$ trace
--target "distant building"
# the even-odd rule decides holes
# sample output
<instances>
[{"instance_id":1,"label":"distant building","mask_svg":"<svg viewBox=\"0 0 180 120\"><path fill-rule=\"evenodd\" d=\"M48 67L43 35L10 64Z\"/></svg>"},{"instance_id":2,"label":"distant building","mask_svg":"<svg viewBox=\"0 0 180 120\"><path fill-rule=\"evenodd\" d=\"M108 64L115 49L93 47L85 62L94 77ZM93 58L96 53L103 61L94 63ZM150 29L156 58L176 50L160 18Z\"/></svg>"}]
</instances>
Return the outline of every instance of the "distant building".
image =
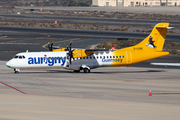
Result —
<instances>
[{"instance_id":1,"label":"distant building","mask_svg":"<svg viewBox=\"0 0 180 120\"><path fill-rule=\"evenodd\" d=\"M180 6L180 0L92 0L92 5L95 6L116 6L123 7L127 7L132 6L130 7L139 6L152 6L150 7L157 6Z\"/></svg>"}]
</instances>

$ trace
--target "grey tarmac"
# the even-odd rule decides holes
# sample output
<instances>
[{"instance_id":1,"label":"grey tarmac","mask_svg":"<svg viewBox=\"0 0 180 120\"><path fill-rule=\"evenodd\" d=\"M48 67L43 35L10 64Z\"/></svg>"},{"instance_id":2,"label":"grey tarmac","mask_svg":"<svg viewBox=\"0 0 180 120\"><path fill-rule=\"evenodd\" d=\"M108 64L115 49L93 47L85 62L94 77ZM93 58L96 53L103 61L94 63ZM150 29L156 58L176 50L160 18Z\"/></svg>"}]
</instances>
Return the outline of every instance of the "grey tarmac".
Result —
<instances>
[{"instance_id":1,"label":"grey tarmac","mask_svg":"<svg viewBox=\"0 0 180 120\"><path fill-rule=\"evenodd\" d=\"M24 119L30 120L35 119L39 120L60 119L75 120L79 119L88 120L115 120L119 119L132 120L170 120L179 120L180 116L179 112L180 110L180 69L149 68L133 67L113 67L93 69L91 73L87 74L81 73L74 73L71 71L61 69L43 70L23 70L18 74L14 74L13 70L6 67L4 61L0 61L0 94L1 98L0 103L0 119L10 120L11 119L15 120ZM149 96L149 90L152 89L152 96Z\"/></svg>"}]
</instances>

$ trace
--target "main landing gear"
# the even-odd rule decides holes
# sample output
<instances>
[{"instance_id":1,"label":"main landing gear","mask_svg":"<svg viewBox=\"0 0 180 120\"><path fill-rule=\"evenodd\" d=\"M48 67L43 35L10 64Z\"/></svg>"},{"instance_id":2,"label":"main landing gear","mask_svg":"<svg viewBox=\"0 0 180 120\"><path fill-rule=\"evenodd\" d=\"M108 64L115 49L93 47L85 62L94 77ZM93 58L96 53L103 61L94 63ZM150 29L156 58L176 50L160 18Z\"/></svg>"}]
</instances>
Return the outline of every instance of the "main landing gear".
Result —
<instances>
[{"instance_id":1,"label":"main landing gear","mask_svg":"<svg viewBox=\"0 0 180 120\"><path fill-rule=\"evenodd\" d=\"M84 73L90 73L90 69L86 68L82 68L84 69L80 69L84 71ZM79 70L74 70L74 73L79 73L81 71Z\"/></svg>"},{"instance_id":2,"label":"main landing gear","mask_svg":"<svg viewBox=\"0 0 180 120\"><path fill-rule=\"evenodd\" d=\"M14 71L14 73L19 73L20 71L20 69L15 68Z\"/></svg>"},{"instance_id":3,"label":"main landing gear","mask_svg":"<svg viewBox=\"0 0 180 120\"><path fill-rule=\"evenodd\" d=\"M82 69L84 70L84 73L90 73L90 69L86 68Z\"/></svg>"}]
</instances>

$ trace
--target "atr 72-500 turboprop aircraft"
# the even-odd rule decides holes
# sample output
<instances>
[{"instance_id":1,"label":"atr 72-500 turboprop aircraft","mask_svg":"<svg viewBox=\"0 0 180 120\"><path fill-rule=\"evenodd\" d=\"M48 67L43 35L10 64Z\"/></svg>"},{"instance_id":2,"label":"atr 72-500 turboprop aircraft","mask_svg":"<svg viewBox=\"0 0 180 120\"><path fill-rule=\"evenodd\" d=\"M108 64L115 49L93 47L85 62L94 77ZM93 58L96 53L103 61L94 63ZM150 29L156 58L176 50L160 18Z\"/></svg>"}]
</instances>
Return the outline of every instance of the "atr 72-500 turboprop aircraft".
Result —
<instances>
[{"instance_id":1,"label":"atr 72-500 turboprop aircraft","mask_svg":"<svg viewBox=\"0 0 180 120\"><path fill-rule=\"evenodd\" d=\"M6 64L7 67L14 69L15 73L19 73L20 69L28 69L33 68L31 69L42 68L51 68L49 69L58 68L63 68L71 70L74 70L74 72L80 72L82 69L85 73L89 73L91 69L99 67L102 67L127 66L148 60L168 55L170 53L168 52L164 52L162 51L164 44L167 31L169 24L170 23L159 23L154 26L154 27L150 35L137 45L129 47L116 50L98 49L75 49L71 48L72 41L69 46L70 47L54 50L58 52L54 52L24 52L16 54L14 58L8 61ZM51 49L52 51L52 47L51 45Z\"/></svg>"}]
</instances>

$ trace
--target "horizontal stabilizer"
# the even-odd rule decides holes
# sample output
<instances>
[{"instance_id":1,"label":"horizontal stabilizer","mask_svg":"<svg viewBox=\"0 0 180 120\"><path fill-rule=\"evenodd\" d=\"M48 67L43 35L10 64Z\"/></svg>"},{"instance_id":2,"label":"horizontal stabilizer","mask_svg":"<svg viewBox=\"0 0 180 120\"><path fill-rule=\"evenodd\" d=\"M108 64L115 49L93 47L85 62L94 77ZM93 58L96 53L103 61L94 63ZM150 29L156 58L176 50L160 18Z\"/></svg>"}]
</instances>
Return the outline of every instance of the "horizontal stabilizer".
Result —
<instances>
[{"instance_id":1,"label":"horizontal stabilizer","mask_svg":"<svg viewBox=\"0 0 180 120\"><path fill-rule=\"evenodd\" d=\"M180 66L180 63L149 63L152 65L156 65L169 66Z\"/></svg>"},{"instance_id":2,"label":"horizontal stabilizer","mask_svg":"<svg viewBox=\"0 0 180 120\"><path fill-rule=\"evenodd\" d=\"M175 27L155 27L157 28L168 29L173 29Z\"/></svg>"}]
</instances>

